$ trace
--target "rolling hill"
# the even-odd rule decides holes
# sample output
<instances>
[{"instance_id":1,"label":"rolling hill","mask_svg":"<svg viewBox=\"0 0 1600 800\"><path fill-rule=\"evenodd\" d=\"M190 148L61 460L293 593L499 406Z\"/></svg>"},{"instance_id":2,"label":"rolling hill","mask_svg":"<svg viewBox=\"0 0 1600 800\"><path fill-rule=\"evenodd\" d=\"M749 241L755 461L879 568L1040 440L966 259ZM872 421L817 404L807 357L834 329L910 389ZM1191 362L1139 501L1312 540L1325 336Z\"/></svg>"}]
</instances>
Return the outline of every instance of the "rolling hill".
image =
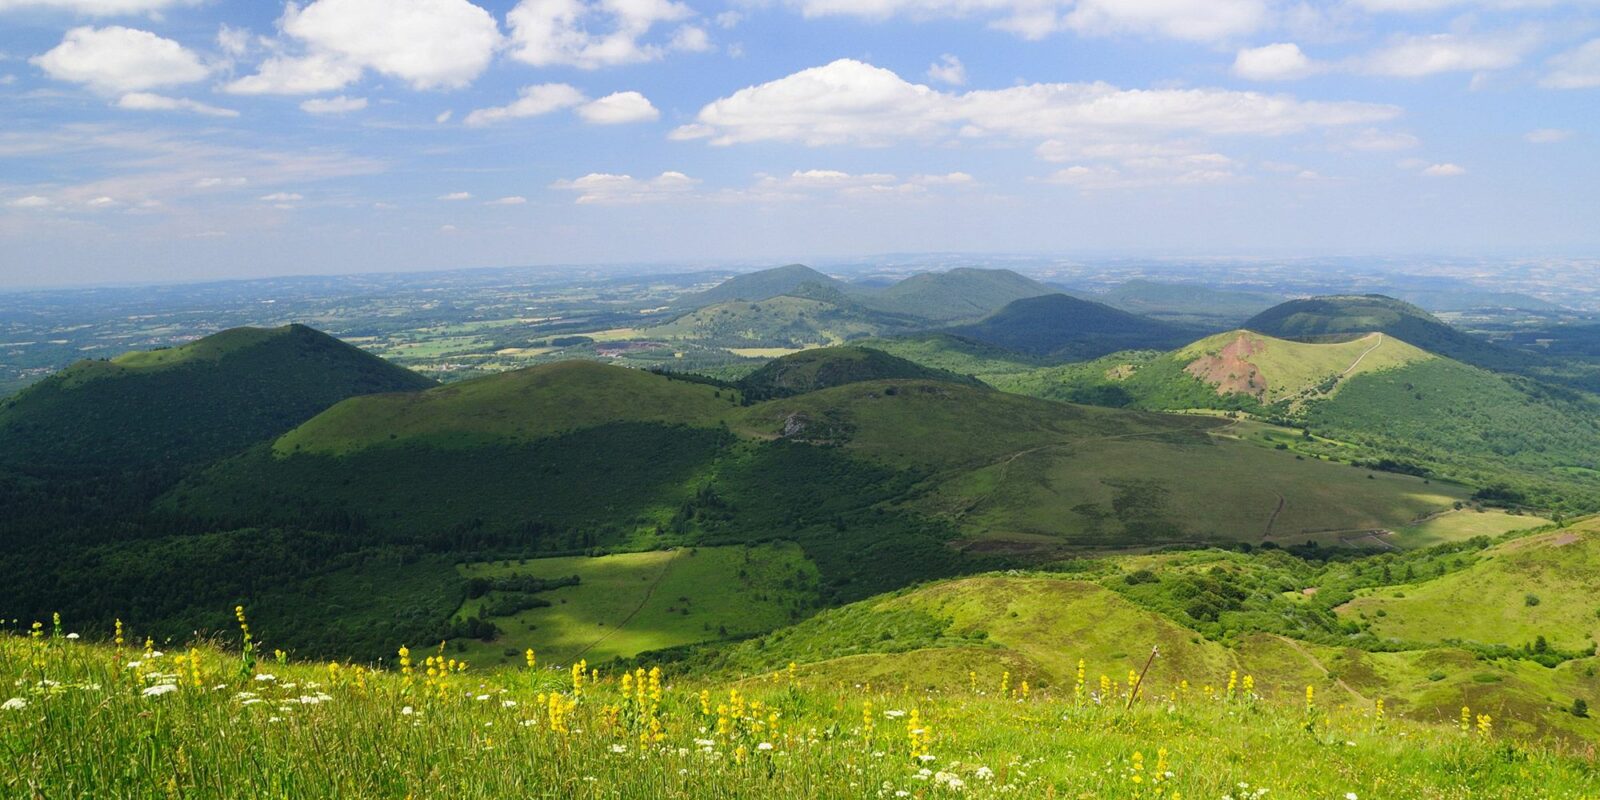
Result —
<instances>
[{"instance_id":1,"label":"rolling hill","mask_svg":"<svg viewBox=\"0 0 1600 800\"><path fill-rule=\"evenodd\" d=\"M922 365L869 347L852 346L813 349L775 359L740 381L739 386L747 400L761 400L794 395L864 381L899 379L920 379L945 381L970 385L979 385L976 378Z\"/></svg>"},{"instance_id":2,"label":"rolling hill","mask_svg":"<svg viewBox=\"0 0 1600 800\"><path fill-rule=\"evenodd\" d=\"M1351 461L1382 462L1386 468L1428 473L1484 489L1510 484L1514 501L1581 512L1600 507L1600 467L1593 454L1600 452L1600 400L1580 392L1547 386L1519 376L1499 374L1432 353L1385 333L1339 336L1312 342L1285 340L1250 331L1237 331L1206 338L1169 353L1120 353L1089 362L982 376L994 385L1008 391L1066 401L1155 410L1207 409L1244 412L1302 427L1308 434L1280 442L1296 452Z\"/></svg>"},{"instance_id":3,"label":"rolling hill","mask_svg":"<svg viewBox=\"0 0 1600 800\"><path fill-rule=\"evenodd\" d=\"M756 301L726 301L698 308L673 320L645 331L643 335L672 341L681 340L702 345L734 349L755 348L789 349L838 344L852 340L916 329L923 324L914 320L867 308L836 290L812 282L794 288L792 292Z\"/></svg>"},{"instance_id":4,"label":"rolling hill","mask_svg":"<svg viewBox=\"0 0 1600 800\"><path fill-rule=\"evenodd\" d=\"M1016 300L978 322L945 329L945 333L1031 356L1059 360L1081 360L1123 350L1142 349L1168 349L1193 339L1195 330L1142 317L1101 304L1057 293Z\"/></svg>"},{"instance_id":5,"label":"rolling hill","mask_svg":"<svg viewBox=\"0 0 1600 800\"><path fill-rule=\"evenodd\" d=\"M862 302L874 308L892 313L912 316L933 322L948 324L960 320L977 319L997 311L1013 301L1055 293L1054 289L1010 270L959 268L943 272L924 273L911 276L878 292L861 296Z\"/></svg>"},{"instance_id":6,"label":"rolling hill","mask_svg":"<svg viewBox=\"0 0 1600 800\"><path fill-rule=\"evenodd\" d=\"M674 308L690 310L737 301L760 301L792 293L808 284L841 290L846 284L799 263L785 266L735 276L711 289L680 298L673 303Z\"/></svg>"},{"instance_id":7,"label":"rolling hill","mask_svg":"<svg viewBox=\"0 0 1600 800\"><path fill-rule=\"evenodd\" d=\"M418 390L435 383L308 327L292 325L274 329L234 328L174 349L131 353L110 360L79 362L0 404L0 466L27 472L45 469L92 470L188 466L213 460L290 429L339 401L357 395Z\"/></svg>"},{"instance_id":8,"label":"rolling hill","mask_svg":"<svg viewBox=\"0 0 1600 800\"><path fill-rule=\"evenodd\" d=\"M1292 300L1266 310L1248 320L1243 327L1249 330L1280 338L1304 340L1324 340L1376 332L1386 334L1422 349L1459 361L1492 370L1522 370L1529 364L1529 357L1503 348L1454 328L1415 306L1383 295L1344 295Z\"/></svg>"}]
</instances>

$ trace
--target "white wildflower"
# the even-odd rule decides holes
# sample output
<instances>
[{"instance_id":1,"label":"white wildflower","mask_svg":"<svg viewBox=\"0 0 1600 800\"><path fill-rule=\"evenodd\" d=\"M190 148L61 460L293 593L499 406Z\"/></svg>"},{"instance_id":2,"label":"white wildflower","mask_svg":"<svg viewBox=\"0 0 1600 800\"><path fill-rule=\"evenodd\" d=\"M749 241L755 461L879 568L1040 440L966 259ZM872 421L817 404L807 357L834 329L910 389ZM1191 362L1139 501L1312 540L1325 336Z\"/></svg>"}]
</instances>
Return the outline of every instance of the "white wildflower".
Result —
<instances>
[{"instance_id":1,"label":"white wildflower","mask_svg":"<svg viewBox=\"0 0 1600 800\"><path fill-rule=\"evenodd\" d=\"M759 751L771 751L773 748L773 744L766 742L762 742L758 744L756 749Z\"/></svg>"},{"instance_id":2,"label":"white wildflower","mask_svg":"<svg viewBox=\"0 0 1600 800\"><path fill-rule=\"evenodd\" d=\"M11 698L0 705L0 710L9 711L14 711L21 710L27 707L27 701L21 698Z\"/></svg>"},{"instance_id":3,"label":"white wildflower","mask_svg":"<svg viewBox=\"0 0 1600 800\"><path fill-rule=\"evenodd\" d=\"M142 694L146 697L153 697L162 695L177 691L178 687L173 684L156 684L143 690Z\"/></svg>"}]
</instances>

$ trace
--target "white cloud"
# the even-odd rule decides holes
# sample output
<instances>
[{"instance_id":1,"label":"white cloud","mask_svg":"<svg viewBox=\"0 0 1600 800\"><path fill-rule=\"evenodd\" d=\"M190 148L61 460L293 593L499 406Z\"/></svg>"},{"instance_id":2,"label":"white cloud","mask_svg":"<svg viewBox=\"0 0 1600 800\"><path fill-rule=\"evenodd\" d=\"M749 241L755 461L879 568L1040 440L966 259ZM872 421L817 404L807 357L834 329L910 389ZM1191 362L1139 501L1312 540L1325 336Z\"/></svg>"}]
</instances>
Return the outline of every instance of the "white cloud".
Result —
<instances>
[{"instance_id":1,"label":"white cloud","mask_svg":"<svg viewBox=\"0 0 1600 800\"><path fill-rule=\"evenodd\" d=\"M1530 131L1523 137L1527 142L1535 144L1552 144L1566 141L1574 135L1574 131L1566 129L1555 129L1543 128Z\"/></svg>"},{"instance_id":2,"label":"white cloud","mask_svg":"<svg viewBox=\"0 0 1600 800\"><path fill-rule=\"evenodd\" d=\"M636 204L682 197L694 191L700 182L680 172L667 171L654 178L641 180L628 175L593 173L571 180L561 180L550 185L553 189L576 192L578 204Z\"/></svg>"},{"instance_id":3,"label":"white cloud","mask_svg":"<svg viewBox=\"0 0 1600 800\"><path fill-rule=\"evenodd\" d=\"M787 4L810 17L846 15L869 19L883 19L896 16L920 19L979 17L989 19L991 26L1030 39L1039 39L1056 32L1069 30L1088 35L1136 34L1205 42L1222 41L1258 30L1271 20L1269 0L1050 0L787 0Z\"/></svg>"},{"instance_id":4,"label":"white cloud","mask_svg":"<svg viewBox=\"0 0 1600 800\"><path fill-rule=\"evenodd\" d=\"M945 54L940 57L940 60L930 65L926 75L932 80L954 86L960 86L966 83L967 78L964 65L958 57L950 54Z\"/></svg>"},{"instance_id":5,"label":"white cloud","mask_svg":"<svg viewBox=\"0 0 1600 800\"><path fill-rule=\"evenodd\" d=\"M491 201L487 201L484 205L499 206L509 206L522 205L527 203L527 198L520 196L507 196Z\"/></svg>"},{"instance_id":6,"label":"white cloud","mask_svg":"<svg viewBox=\"0 0 1600 800\"><path fill-rule=\"evenodd\" d=\"M1549 64L1553 69L1539 82L1541 87L1556 89L1581 89L1600 88L1600 39L1594 39L1573 50L1558 55L1550 59Z\"/></svg>"},{"instance_id":7,"label":"white cloud","mask_svg":"<svg viewBox=\"0 0 1600 800\"><path fill-rule=\"evenodd\" d=\"M1006 136L1039 139L1145 134L1195 133L1237 135L1283 135L1313 128L1375 123L1397 117L1401 110L1392 106L1351 102L1300 101L1290 96L1214 89L1123 90L1105 83L1026 84L1005 89L947 93L905 81L891 71L847 58L745 89L704 106L694 123L674 130L672 139L708 139L714 146L763 141L791 141L813 146L845 144L876 145L917 138Z\"/></svg>"},{"instance_id":8,"label":"white cloud","mask_svg":"<svg viewBox=\"0 0 1600 800\"><path fill-rule=\"evenodd\" d=\"M454 113L452 110L445 110L435 116L434 121L437 124L445 124L453 117Z\"/></svg>"},{"instance_id":9,"label":"white cloud","mask_svg":"<svg viewBox=\"0 0 1600 800\"><path fill-rule=\"evenodd\" d=\"M7 203L9 207L26 209L41 208L47 207L51 205L51 201L47 198L37 195L30 195L15 199Z\"/></svg>"},{"instance_id":10,"label":"white cloud","mask_svg":"<svg viewBox=\"0 0 1600 800\"><path fill-rule=\"evenodd\" d=\"M1044 178L1043 182L1072 186L1083 189L1125 189L1155 186L1176 186L1213 184L1237 179L1239 164L1232 158L1214 152L1194 152L1179 154L1162 153L1141 156L1129 153L1111 163L1077 164L1057 171Z\"/></svg>"},{"instance_id":11,"label":"white cloud","mask_svg":"<svg viewBox=\"0 0 1600 800\"><path fill-rule=\"evenodd\" d=\"M238 78L225 86L224 90L230 93L251 95L264 94L309 94L335 90L354 82L361 77L362 67L358 64L340 57L320 53L301 56L273 56L260 63L254 74Z\"/></svg>"},{"instance_id":12,"label":"white cloud","mask_svg":"<svg viewBox=\"0 0 1600 800\"><path fill-rule=\"evenodd\" d=\"M367 99L363 97L352 98L341 95L336 97L308 99L300 104L300 108L307 113L318 114L342 114L365 109L368 105Z\"/></svg>"},{"instance_id":13,"label":"white cloud","mask_svg":"<svg viewBox=\"0 0 1600 800\"><path fill-rule=\"evenodd\" d=\"M227 90L238 93L307 94L338 89L358 79L365 68L400 79L419 90L461 88L474 81L486 68L503 41L498 24L486 10L466 0L315 0L304 7L289 2L278 24L283 34L305 46L304 55L277 55L260 64L257 73L231 83Z\"/></svg>"},{"instance_id":14,"label":"white cloud","mask_svg":"<svg viewBox=\"0 0 1600 800\"><path fill-rule=\"evenodd\" d=\"M235 58L243 56L248 53L252 45L252 36L248 30L231 26L224 22L219 28L216 38L217 45L227 55Z\"/></svg>"},{"instance_id":15,"label":"white cloud","mask_svg":"<svg viewBox=\"0 0 1600 800\"><path fill-rule=\"evenodd\" d=\"M1438 163L1427 166L1420 171L1422 175L1428 177L1453 177L1466 174L1467 170L1461 166L1451 163Z\"/></svg>"},{"instance_id":16,"label":"white cloud","mask_svg":"<svg viewBox=\"0 0 1600 800\"><path fill-rule=\"evenodd\" d=\"M1303 78L1320 71L1320 66L1307 57L1295 43L1277 43L1255 48L1243 49L1237 53L1232 69L1234 75L1254 81L1291 80Z\"/></svg>"},{"instance_id":17,"label":"white cloud","mask_svg":"<svg viewBox=\"0 0 1600 800\"><path fill-rule=\"evenodd\" d=\"M1507 36L1466 36L1454 34L1433 34L1429 35L1404 37L1380 49L1355 59L1350 65L1355 71L1367 74L1394 77L1414 78L1449 72L1494 70L1515 66L1535 43L1533 37L1522 34Z\"/></svg>"},{"instance_id":18,"label":"white cloud","mask_svg":"<svg viewBox=\"0 0 1600 800\"><path fill-rule=\"evenodd\" d=\"M109 93L120 93L197 82L211 74L197 55L176 42L145 31L116 26L102 28L80 27L68 31L60 44L30 61L54 79L84 84L94 90Z\"/></svg>"},{"instance_id":19,"label":"white cloud","mask_svg":"<svg viewBox=\"0 0 1600 800\"><path fill-rule=\"evenodd\" d=\"M304 199L303 195L291 192L276 192L259 197L260 201L275 203L288 203L300 201Z\"/></svg>"},{"instance_id":20,"label":"white cloud","mask_svg":"<svg viewBox=\"0 0 1600 800\"><path fill-rule=\"evenodd\" d=\"M463 120L467 126L480 126L511 119L538 116L580 105L587 99L578 89L567 84L540 84L526 87L521 90L519 99L506 106L474 110Z\"/></svg>"},{"instance_id":21,"label":"white cloud","mask_svg":"<svg viewBox=\"0 0 1600 800\"><path fill-rule=\"evenodd\" d=\"M84 203L87 207L98 209L103 208L108 208L117 204L117 202L114 198L107 196L99 196L90 199Z\"/></svg>"},{"instance_id":22,"label":"white cloud","mask_svg":"<svg viewBox=\"0 0 1600 800\"><path fill-rule=\"evenodd\" d=\"M657 60L670 50L703 51L711 46L703 28L681 25L665 42L651 43L643 41L656 26L684 22L695 15L687 5L671 0L523 0L507 14L513 58L535 66L567 65L587 69Z\"/></svg>"},{"instance_id":23,"label":"white cloud","mask_svg":"<svg viewBox=\"0 0 1600 800\"><path fill-rule=\"evenodd\" d=\"M463 201L471 199L473 195L469 192L463 191L458 191L439 196L437 200L450 202Z\"/></svg>"},{"instance_id":24,"label":"white cloud","mask_svg":"<svg viewBox=\"0 0 1600 800\"><path fill-rule=\"evenodd\" d=\"M0 0L0 12L19 9L34 8L63 10L88 16L108 16L150 13L181 5L193 5L197 0Z\"/></svg>"},{"instance_id":25,"label":"white cloud","mask_svg":"<svg viewBox=\"0 0 1600 800\"><path fill-rule=\"evenodd\" d=\"M208 176L196 180L193 184L193 188L200 189L207 189L229 187L240 187L248 184L248 179L241 177L234 177L226 178L214 176Z\"/></svg>"},{"instance_id":26,"label":"white cloud","mask_svg":"<svg viewBox=\"0 0 1600 800\"><path fill-rule=\"evenodd\" d=\"M659 119L660 113L647 98L637 92L630 91L615 93L580 106L576 112L587 123L600 125L610 125L653 121Z\"/></svg>"},{"instance_id":27,"label":"white cloud","mask_svg":"<svg viewBox=\"0 0 1600 800\"><path fill-rule=\"evenodd\" d=\"M140 111L181 111L222 118L238 118L239 111L219 107L188 99L176 98L145 92L135 92L121 96L116 104L119 109Z\"/></svg>"}]
</instances>

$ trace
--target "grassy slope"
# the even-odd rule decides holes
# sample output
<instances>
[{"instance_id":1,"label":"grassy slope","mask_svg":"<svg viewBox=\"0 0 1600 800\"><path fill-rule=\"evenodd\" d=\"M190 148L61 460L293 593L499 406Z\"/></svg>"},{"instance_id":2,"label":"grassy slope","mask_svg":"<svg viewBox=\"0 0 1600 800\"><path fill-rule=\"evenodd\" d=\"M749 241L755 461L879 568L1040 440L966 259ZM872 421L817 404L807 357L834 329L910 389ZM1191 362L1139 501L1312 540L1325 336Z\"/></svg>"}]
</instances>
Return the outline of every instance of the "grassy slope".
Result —
<instances>
[{"instance_id":1,"label":"grassy slope","mask_svg":"<svg viewBox=\"0 0 1600 800\"><path fill-rule=\"evenodd\" d=\"M509 617L492 617L503 635L491 644L471 642L462 657L479 666L522 663L524 649L531 648L549 663L571 663L581 658L597 664L616 657L630 658L642 652L770 631L794 619L815 602L816 569L793 544L746 547L706 547L589 557L552 558L464 565L460 570L465 577L529 576L550 579L576 575L581 583L539 594L553 605L531 609ZM484 599L468 601L459 613L470 616L496 593Z\"/></svg>"},{"instance_id":2,"label":"grassy slope","mask_svg":"<svg viewBox=\"0 0 1600 800\"><path fill-rule=\"evenodd\" d=\"M947 329L950 334L1030 356L1063 360L1082 360L1128 349L1176 347L1193 338L1194 330L1142 317L1098 303L1056 293L1017 300L978 322Z\"/></svg>"},{"instance_id":3,"label":"grassy slope","mask_svg":"<svg viewBox=\"0 0 1600 800\"><path fill-rule=\"evenodd\" d=\"M92 468L151 465L185 465L213 459L289 429L339 401L355 395L421 389L433 382L302 325L269 330L243 329L227 331L173 350L131 354L112 361L79 362L0 405L0 460L22 469L56 466Z\"/></svg>"},{"instance_id":4,"label":"grassy slope","mask_svg":"<svg viewBox=\"0 0 1600 800\"><path fill-rule=\"evenodd\" d=\"M1315 344L1295 342L1246 331L1235 331L1203 339L1179 350L1173 355L1188 367L1198 360L1217 356L1227 349L1238 354L1237 360L1256 368L1263 391L1262 401L1270 403L1336 392L1343 379L1373 372L1378 372L1433 358L1430 354L1397 339L1379 334L1370 334L1346 342ZM1317 390L1339 379L1330 392Z\"/></svg>"},{"instance_id":5,"label":"grassy slope","mask_svg":"<svg viewBox=\"0 0 1600 800\"><path fill-rule=\"evenodd\" d=\"M924 273L912 276L877 293L862 297L862 302L874 308L940 322L951 322L964 319L976 319L997 311L1013 301L1051 294L1056 290L1012 271L965 268L957 268L946 272Z\"/></svg>"},{"instance_id":6,"label":"grassy slope","mask_svg":"<svg viewBox=\"0 0 1600 800\"><path fill-rule=\"evenodd\" d=\"M358 398L337 406L280 438L273 447L281 455L295 452L337 454L396 440L424 440L439 446L467 446L485 441L525 442L576 429L620 422L655 422L711 427L732 401L731 392L700 384L673 380L647 372L580 361L566 361L460 382L421 393Z\"/></svg>"},{"instance_id":7,"label":"grassy slope","mask_svg":"<svg viewBox=\"0 0 1600 800\"><path fill-rule=\"evenodd\" d=\"M863 381L895 379L924 379L976 385L977 381L971 377L925 366L875 349L863 347L835 347L804 351L775 359L741 380L739 386L747 397L765 398L792 395Z\"/></svg>"},{"instance_id":8,"label":"grassy slope","mask_svg":"<svg viewBox=\"0 0 1600 800\"><path fill-rule=\"evenodd\" d=\"M1468 569L1422 582L1364 594L1340 609L1341 615L1369 619L1375 632L1412 641L1429 642L1461 640L1487 644L1523 645L1543 634L1553 646L1565 649L1586 649L1600 639L1600 603L1591 592L1595 575L1600 573L1600 524L1590 522L1569 528L1507 542L1488 551ZM1538 597L1538 605L1529 605L1527 595Z\"/></svg>"},{"instance_id":9,"label":"grassy slope","mask_svg":"<svg viewBox=\"0 0 1600 800\"><path fill-rule=\"evenodd\" d=\"M1526 368L1531 356L1502 348L1451 327L1416 306L1381 295L1319 297L1289 301L1263 312L1244 323L1246 329L1284 338L1302 338L1333 337L1382 332L1430 352L1488 369L1515 370Z\"/></svg>"},{"instance_id":10,"label":"grassy slope","mask_svg":"<svg viewBox=\"0 0 1600 800\"><path fill-rule=\"evenodd\" d=\"M836 344L905 327L903 322L894 318L824 299L784 295L756 301L729 301L701 308L672 321L646 330L643 336L690 340L705 344L731 348L799 347Z\"/></svg>"},{"instance_id":11,"label":"grassy slope","mask_svg":"<svg viewBox=\"0 0 1600 800\"><path fill-rule=\"evenodd\" d=\"M1102 704L1038 690L1025 699L998 694L999 659L986 666L977 692L962 678L923 692L884 682L816 682L804 668L796 676L737 683L701 681L668 674L659 702L640 703L621 692L617 674L603 672L578 695L558 672L453 675L441 683L420 673L412 677L294 663L263 667L276 679L261 682L239 672L237 656L202 646L192 667L166 655L129 670L108 648L58 641L35 651L20 637L0 637L0 678L27 706L0 714L0 740L13 756L0 763L0 789L26 797L37 787L69 787L80 795L124 798L357 797L440 796L476 800L501 797L795 799L873 796L1088 797L1122 800L1153 797L1215 798L1265 790L1266 797L1393 797L1453 800L1593 797L1600 782L1584 754L1393 718L1379 722L1369 707L1343 708L1327 694L1313 713L1292 702L1208 699L1196 691L1165 700L1172 687L1154 685L1127 711L1112 697ZM183 685L162 696L142 697L144 686L172 679ZM910 730L921 730L930 762L912 757ZM566 724L553 725L551 693ZM700 691L705 691L712 714L701 713ZM729 721L715 733L719 705ZM53 688L33 689L42 676ZM187 679L197 669L200 689Z\"/></svg>"}]
</instances>

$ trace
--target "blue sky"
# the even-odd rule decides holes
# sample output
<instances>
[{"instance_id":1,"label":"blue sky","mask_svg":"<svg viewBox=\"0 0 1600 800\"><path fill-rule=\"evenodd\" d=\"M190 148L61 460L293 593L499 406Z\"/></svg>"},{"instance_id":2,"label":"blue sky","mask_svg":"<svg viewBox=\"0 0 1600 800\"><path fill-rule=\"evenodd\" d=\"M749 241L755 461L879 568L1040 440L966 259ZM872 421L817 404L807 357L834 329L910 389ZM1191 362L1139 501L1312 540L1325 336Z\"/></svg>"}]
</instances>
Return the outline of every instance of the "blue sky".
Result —
<instances>
[{"instance_id":1,"label":"blue sky","mask_svg":"<svg viewBox=\"0 0 1600 800\"><path fill-rule=\"evenodd\" d=\"M1069 254L1593 254L1599 245L1600 2L1549 0L654 0L319 0L297 3L188 0L0 0L0 285L47 285L543 263L776 261L889 251L1046 252Z\"/></svg>"}]
</instances>

